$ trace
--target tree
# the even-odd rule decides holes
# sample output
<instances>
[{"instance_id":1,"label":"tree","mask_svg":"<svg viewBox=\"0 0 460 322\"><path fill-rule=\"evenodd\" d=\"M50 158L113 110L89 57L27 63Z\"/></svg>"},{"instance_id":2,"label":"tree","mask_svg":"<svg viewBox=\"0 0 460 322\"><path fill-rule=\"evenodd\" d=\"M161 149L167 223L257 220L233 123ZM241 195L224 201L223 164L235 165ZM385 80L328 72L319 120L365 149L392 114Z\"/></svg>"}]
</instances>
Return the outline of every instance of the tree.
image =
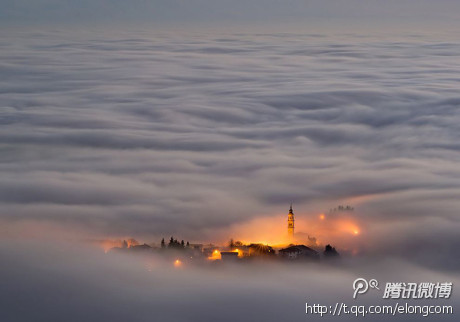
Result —
<instances>
[{"instance_id":1,"label":"tree","mask_svg":"<svg viewBox=\"0 0 460 322\"><path fill-rule=\"evenodd\" d=\"M186 246L189 247L190 245L189 241L187 241Z\"/></svg>"},{"instance_id":2,"label":"tree","mask_svg":"<svg viewBox=\"0 0 460 322\"><path fill-rule=\"evenodd\" d=\"M234 239L230 239L229 244L229 246L232 250L235 246L235 244L233 240Z\"/></svg>"},{"instance_id":3,"label":"tree","mask_svg":"<svg viewBox=\"0 0 460 322\"><path fill-rule=\"evenodd\" d=\"M164 238L162 238L161 243L161 248L165 248L165 242Z\"/></svg>"},{"instance_id":4,"label":"tree","mask_svg":"<svg viewBox=\"0 0 460 322\"><path fill-rule=\"evenodd\" d=\"M185 245L184 240L181 241L181 246L184 247Z\"/></svg>"},{"instance_id":5,"label":"tree","mask_svg":"<svg viewBox=\"0 0 460 322\"><path fill-rule=\"evenodd\" d=\"M326 244L325 251L323 253L325 257L333 258L334 257L338 257L340 256L336 249L329 244L327 246Z\"/></svg>"}]
</instances>

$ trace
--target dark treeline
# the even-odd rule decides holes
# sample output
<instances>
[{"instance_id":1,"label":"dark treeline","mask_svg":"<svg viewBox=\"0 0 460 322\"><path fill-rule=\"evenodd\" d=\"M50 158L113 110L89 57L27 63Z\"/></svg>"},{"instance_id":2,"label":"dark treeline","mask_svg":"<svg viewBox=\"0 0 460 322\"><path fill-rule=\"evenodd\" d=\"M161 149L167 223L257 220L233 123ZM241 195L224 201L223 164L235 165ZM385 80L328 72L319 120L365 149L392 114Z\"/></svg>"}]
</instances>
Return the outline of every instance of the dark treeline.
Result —
<instances>
[{"instance_id":1,"label":"dark treeline","mask_svg":"<svg viewBox=\"0 0 460 322\"><path fill-rule=\"evenodd\" d=\"M180 242L172 236L171 235L169 242L167 246L167 248L178 249L183 249L190 246L190 244L187 240L186 244L183 239ZM166 248L165 238L162 238L161 243L161 248Z\"/></svg>"}]
</instances>

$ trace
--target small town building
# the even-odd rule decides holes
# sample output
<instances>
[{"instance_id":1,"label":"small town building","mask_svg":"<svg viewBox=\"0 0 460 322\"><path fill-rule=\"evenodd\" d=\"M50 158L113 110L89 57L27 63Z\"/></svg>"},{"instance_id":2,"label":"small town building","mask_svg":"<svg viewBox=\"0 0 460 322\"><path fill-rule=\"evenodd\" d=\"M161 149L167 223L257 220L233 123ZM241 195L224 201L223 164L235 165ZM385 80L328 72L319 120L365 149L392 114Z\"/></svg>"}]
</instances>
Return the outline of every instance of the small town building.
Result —
<instances>
[{"instance_id":1,"label":"small town building","mask_svg":"<svg viewBox=\"0 0 460 322\"><path fill-rule=\"evenodd\" d=\"M318 252L313 249L308 247L304 245L294 245L289 247L279 250L279 253L280 257L291 260L302 259L312 259L316 260L320 257Z\"/></svg>"},{"instance_id":2,"label":"small town building","mask_svg":"<svg viewBox=\"0 0 460 322\"><path fill-rule=\"evenodd\" d=\"M220 252L222 262L223 261L236 261L238 258L238 252L236 252L222 251L224 252Z\"/></svg>"}]
</instances>

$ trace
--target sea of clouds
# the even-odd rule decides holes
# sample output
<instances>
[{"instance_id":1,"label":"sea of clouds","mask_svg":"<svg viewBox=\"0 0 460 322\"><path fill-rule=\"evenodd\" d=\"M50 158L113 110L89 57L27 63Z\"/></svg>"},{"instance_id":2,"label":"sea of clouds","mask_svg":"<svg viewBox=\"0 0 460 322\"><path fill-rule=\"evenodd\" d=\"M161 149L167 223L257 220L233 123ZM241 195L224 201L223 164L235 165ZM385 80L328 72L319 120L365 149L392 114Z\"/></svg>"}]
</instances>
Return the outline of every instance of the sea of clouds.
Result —
<instances>
[{"instance_id":1,"label":"sea of clouds","mask_svg":"<svg viewBox=\"0 0 460 322\"><path fill-rule=\"evenodd\" d=\"M294 319L304 319L304 303L315 294L324 294L315 299L341 300L331 296L330 277L337 276L345 298L351 281L359 275L350 271L277 267L261 276L250 270L216 276L196 269L177 283L177 273L132 268L130 260L110 261L98 250L74 250L68 245L48 247L35 240L62 241L131 236L148 242L173 235L192 241L226 240L229 227L261 216L284 219L289 203L294 202L297 219L310 218L342 203L354 205L356 219L363 227L362 245L370 257L361 273L378 272L375 267L386 267L393 278L429 277L458 281L460 238L459 205L460 43L454 37L422 34L380 35L309 33L204 32L151 30L129 31L21 30L5 29L0 32L0 231L2 241L1 290L6 320L30 321L30 315L44 307L53 308L38 316L46 320L62 320L62 315L71 312L69 320L117 320L151 321L153 316L172 316L169 321L206 320L238 320L243 311L248 320L282 320L289 311Z\"/></svg>"},{"instance_id":2,"label":"sea of clouds","mask_svg":"<svg viewBox=\"0 0 460 322\"><path fill-rule=\"evenodd\" d=\"M458 253L459 157L459 54L460 44L449 38L414 34L386 37L334 34L285 33L280 34L164 32L152 30L113 32L74 32L67 30L35 31L5 30L0 41L0 123L0 185L1 221L9 225L27 222L55 224L99 235L157 238L162 235L179 234L190 240L205 240L215 238L230 225L262 216L279 216L286 213L288 204L293 201L298 218L326 211L340 203L349 203L355 206L357 218L370 229L380 245L424 242L423 251L439 246Z\"/></svg>"}]
</instances>

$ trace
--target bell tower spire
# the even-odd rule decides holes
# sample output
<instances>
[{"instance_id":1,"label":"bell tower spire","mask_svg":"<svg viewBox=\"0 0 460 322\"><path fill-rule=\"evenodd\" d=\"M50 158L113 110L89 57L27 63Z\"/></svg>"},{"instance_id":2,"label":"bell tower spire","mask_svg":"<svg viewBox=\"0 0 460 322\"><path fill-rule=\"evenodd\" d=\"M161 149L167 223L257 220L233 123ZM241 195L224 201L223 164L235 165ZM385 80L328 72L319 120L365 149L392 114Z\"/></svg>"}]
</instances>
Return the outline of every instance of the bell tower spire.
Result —
<instances>
[{"instance_id":1,"label":"bell tower spire","mask_svg":"<svg viewBox=\"0 0 460 322\"><path fill-rule=\"evenodd\" d=\"M294 213L292 207L292 203L291 203L288 216L288 236L291 238L295 237L294 236Z\"/></svg>"}]
</instances>

